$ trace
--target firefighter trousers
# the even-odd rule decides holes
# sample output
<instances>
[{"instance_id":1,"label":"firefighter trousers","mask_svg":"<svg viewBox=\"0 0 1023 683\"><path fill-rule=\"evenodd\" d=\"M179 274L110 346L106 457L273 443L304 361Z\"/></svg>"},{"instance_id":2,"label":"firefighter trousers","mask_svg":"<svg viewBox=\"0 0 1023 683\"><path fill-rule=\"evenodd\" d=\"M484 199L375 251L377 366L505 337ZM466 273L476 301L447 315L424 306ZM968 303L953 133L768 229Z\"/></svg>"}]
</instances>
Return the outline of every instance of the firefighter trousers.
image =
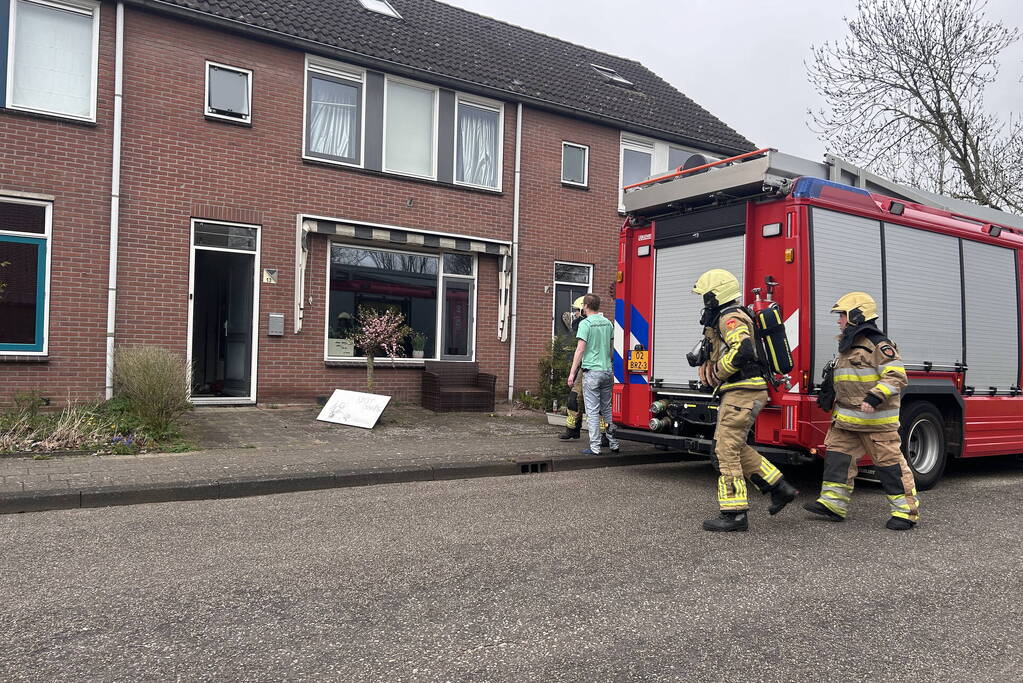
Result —
<instances>
[{"instance_id":1,"label":"firefighter trousers","mask_svg":"<svg viewBox=\"0 0 1023 683\"><path fill-rule=\"evenodd\" d=\"M832 423L825 440L826 454L821 494L818 501L830 510L844 518L848 513L855 478L858 472L857 461L869 454L874 464L874 468L889 502L891 516L917 522L919 518L919 502L912 473L901 451L901 441L898 431L864 432L843 429Z\"/></svg>"},{"instance_id":2,"label":"firefighter trousers","mask_svg":"<svg viewBox=\"0 0 1023 683\"><path fill-rule=\"evenodd\" d=\"M782 478L781 472L769 461L747 443L747 437L756 417L767 402L767 391L734 389L723 394L718 409L718 417L715 432L715 462L719 471L718 486L718 501L721 511L740 511L748 509L747 476L761 492L766 492L775 486Z\"/></svg>"}]
</instances>

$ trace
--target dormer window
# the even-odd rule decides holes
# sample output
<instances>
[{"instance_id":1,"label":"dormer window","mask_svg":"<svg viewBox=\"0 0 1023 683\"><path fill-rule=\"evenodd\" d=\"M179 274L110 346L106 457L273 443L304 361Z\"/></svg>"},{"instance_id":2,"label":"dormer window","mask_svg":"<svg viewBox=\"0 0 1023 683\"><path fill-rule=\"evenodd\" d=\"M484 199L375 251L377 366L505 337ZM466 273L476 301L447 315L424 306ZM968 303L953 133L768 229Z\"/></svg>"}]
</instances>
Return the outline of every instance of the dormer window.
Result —
<instances>
[{"instance_id":1,"label":"dormer window","mask_svg":"<svg viewBox=\"0 0 1023 683\"><path fill-rule=\"evenodd\" d=\"M387 0L359 0L363 7L369 10L389 16L400 19L401 15L395 10Z\"/></svg>"},{"instance_id":2,"label":"dormer window","mask_svg":"<svg viewBox=\"0 0 1023 683\"><path fill-rule=\"evenodd\" d=\"M628 88L635 88L634 83L625 78L612 68L591 64L590 66L609 82Z\"/></svg>"}]
</instances>

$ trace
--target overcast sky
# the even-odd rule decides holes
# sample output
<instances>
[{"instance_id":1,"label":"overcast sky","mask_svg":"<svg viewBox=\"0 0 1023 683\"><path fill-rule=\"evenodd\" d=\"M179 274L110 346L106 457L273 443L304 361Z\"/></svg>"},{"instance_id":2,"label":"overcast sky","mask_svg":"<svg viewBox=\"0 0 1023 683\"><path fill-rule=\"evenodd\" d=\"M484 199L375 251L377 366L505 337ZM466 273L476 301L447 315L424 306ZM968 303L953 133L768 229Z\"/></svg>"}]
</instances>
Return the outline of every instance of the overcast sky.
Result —
<instances>
[{"instance_id":1,"label":"overcast sky","mask_svg":"<svg viewBox=\"0 0 1023 683\"><path fill-rule=\"evenodd\" d=\"M819 160L826 150L807 126L806 108L822 106L807 78L803 63L810 55L810 46L841 39L846 33L843 17L855 15L855 0L817 0L803 3L788 0L554 0L442 0L450 4L601 51L639 61L756 144ZM1023 40L1003 53L1001 76L986 98L989 108L996 113L1023 113ZM1023 0L990 0L987 15L1011 26L1023 26Z\"/></svg>"}]
</instances>

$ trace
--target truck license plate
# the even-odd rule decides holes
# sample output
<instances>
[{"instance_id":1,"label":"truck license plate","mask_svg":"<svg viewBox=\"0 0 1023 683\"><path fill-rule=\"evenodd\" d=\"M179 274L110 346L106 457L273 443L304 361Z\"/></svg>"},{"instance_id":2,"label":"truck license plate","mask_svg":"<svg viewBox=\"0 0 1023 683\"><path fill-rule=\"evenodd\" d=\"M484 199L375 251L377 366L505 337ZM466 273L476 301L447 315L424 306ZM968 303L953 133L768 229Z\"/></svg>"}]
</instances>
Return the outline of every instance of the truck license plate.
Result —
<instances>
[{"instance_id":1,"label":"truck license plate","mask_svg":"<svg viewBox=\"0 0 1023 683\"><path fill-rule=\"evenodd\" d=\"M648 369L648 351L634 351L631 352L628 362L628 372L646 372Z\"/></svg>"}]
</instances>

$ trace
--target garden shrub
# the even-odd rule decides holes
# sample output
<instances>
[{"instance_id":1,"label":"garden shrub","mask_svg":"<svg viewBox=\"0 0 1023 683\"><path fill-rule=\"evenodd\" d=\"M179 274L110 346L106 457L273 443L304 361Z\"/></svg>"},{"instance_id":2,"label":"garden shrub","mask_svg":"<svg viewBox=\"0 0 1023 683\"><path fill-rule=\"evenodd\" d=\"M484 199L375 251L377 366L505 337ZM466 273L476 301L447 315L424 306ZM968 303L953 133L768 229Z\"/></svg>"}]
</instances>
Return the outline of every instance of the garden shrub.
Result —
<instances>
[{"instance_id":1,"label":"garden shrub","mask_svg":"<svg viewBox=\"0 0 1023 683\"><path fill-rule=\"evenodd\" d=\"M158 440L173 432L181 416L191 408L189 393L191 373L189 364L180 356L166 349L153 346L122 347L115 352L114 365L114 389L116 396L127 402L128 411L136 417L147 436Z\"/></svg>"}]
</instances>

